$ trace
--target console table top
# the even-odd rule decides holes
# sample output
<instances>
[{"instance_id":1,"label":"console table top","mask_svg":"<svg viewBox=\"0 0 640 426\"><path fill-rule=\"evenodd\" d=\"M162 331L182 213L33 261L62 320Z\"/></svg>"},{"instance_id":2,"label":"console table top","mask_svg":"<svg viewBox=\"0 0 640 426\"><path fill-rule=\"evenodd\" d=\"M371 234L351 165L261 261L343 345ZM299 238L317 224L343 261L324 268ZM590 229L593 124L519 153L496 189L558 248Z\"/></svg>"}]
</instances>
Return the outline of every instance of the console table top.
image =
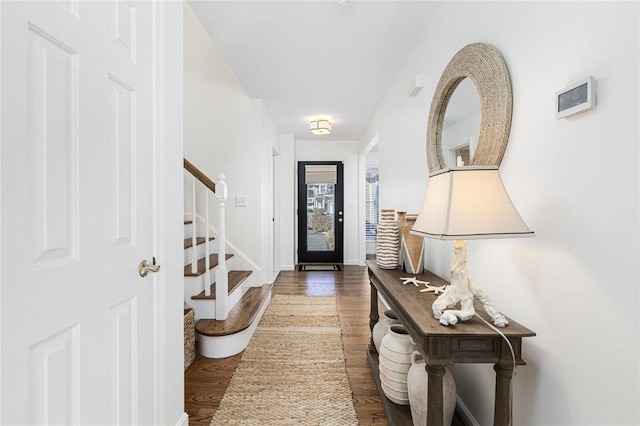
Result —
<instances>
[{"instance_id":1,"label":"console table top","mask_svg":"<svg viewBox=\"0 0 640 426\"><path fill-rule=\"evenodd\" d=\"M449 282L428 271L418 275L403 272L399 269L389 270L379 268L375 261L367 260L366 264L372 281L380 293L392 307L402 306L401 312L396 312L401 318L403 324L424 337L453 336L496 336L496 332L476 317L479 315L491 324L491 319L485 312L481 304L475 301L476 316L467 321L461 321L452 326L443 326L434 317L432 311L432 305L437 297L433 292L419 292L420 288L410 284L403 285L401 278L415 277L419 280L429 282L434 286L448 285ZM499 329L508 337L529 337L536 336L534 332L508 317L508 326ZM503 313L500 306L495 306Z\"/></svg>"}]
</instances>

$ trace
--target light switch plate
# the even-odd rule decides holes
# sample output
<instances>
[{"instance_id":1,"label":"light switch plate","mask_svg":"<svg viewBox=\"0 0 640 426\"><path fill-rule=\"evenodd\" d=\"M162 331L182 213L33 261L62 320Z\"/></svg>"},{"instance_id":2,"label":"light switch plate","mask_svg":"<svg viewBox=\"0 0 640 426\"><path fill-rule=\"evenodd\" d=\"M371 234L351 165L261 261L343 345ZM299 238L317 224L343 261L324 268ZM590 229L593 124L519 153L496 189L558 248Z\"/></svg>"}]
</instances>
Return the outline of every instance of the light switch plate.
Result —
<instances>
[{"instance_id":1,"label":"light switch plate","mask_svg":"<svg viewBox=\"0 0 640 426\"><path fill-rule=\"evenodd\" d=\"M235 203L236 207L247 207L247 196L241 195L239 195L235 197Z\"/></svg>"}]
</instances>

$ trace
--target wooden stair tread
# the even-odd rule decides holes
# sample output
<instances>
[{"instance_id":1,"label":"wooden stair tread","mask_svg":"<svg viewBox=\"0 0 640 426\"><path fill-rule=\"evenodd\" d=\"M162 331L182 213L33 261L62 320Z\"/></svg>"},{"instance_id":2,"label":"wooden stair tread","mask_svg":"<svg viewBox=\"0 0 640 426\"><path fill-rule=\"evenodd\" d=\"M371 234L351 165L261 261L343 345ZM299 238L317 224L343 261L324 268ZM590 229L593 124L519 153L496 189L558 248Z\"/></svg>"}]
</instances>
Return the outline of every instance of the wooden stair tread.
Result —
<instances>
[{"instance_id":1,"label":"wooden stair tread","mask_svg":"<svg viewBox=\"0 0 640 426\"><path fill-rule=\"evenodd\" d=\"M234 271L228 271L228 294L230 294L243 282L252 274L252 271ZM203 291L197 295L191 297L191 299L196 300L215 300L215 282L211 286L211 292L210 296L206 296L204 291Z\"/></svg>"},{"instance_id":2,"label":"wooden stair tread","mask_svg":"<svg viewBox=\"0 0 640 426\"><path fill-rule=\"evenodd\" d=\"M196 331L202 335L213 337L231 335L247 329L252 323L271 292L273 285L269 284L261 287L254 287L250 288L240 301L230 312L226 320L204 319L199 320L195 327Z\"/></svg>"},{"instance_id":3,"label":"wooden stair tread","mask_svg":"<svg viewBox=\"0 0 640 426\"><path fill-rule=\"evenodd\" d=\"M191 264L186 265L184 268L184 276L190 276L188 277L198 276L202 275L205 271L205 258L200 258L197 263L197 272L192 274L191 269ZM218 254L210 254L210 269L215 268L218 264ZM226 254L226 259L229 259L234 255L230 254Z\"/></svg>"},{"instance_id":4,"label":"wooden stair tread","mask_svg":"<svg viewBox=\"0 0 640 426\"><path fill-rule=\"evenodd\" d=\"M184 241L184 249L190 248L194 245L192 243L192 238L185 238ZM199 245L204 243L206 239L205 237L197 237L196 240L196 245ZM211 241L215 239L214 237L209 237L210 242Z\"/></svg>"}]
</instances>

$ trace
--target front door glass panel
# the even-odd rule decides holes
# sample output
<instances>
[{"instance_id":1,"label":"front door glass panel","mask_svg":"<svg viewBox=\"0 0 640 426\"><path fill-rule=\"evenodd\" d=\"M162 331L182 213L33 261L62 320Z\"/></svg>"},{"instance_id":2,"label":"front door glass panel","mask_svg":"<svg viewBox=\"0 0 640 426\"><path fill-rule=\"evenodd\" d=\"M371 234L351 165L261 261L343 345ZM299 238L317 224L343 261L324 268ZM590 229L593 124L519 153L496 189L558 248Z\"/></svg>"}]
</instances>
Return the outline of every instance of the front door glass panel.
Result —
<instances>
[{"instance_id":1,"label":"front door glass panel","mask_svg":"<svg viewBox=\"0 0 640 426\"><path fill-rule=\"evenodd\" d=\"M335 231L334 227L335 215L335 184L331 183L306 184L307 192L307 251L335 251Z\"/></svg>"}]
</instances>

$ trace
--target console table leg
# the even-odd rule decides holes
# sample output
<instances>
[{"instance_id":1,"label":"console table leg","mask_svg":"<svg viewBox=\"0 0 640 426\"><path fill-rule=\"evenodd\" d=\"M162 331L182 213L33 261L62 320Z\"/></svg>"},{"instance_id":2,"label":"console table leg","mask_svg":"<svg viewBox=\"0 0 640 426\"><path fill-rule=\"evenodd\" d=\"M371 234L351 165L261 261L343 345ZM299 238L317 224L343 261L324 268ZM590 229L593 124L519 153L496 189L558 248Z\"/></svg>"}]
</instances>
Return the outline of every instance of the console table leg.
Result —
<instances>
[{"instance_id":1,"label":"console table leg","mask_svg":"<svg viewBox=\"0 0 640 426\"><path fill-rule=\"evenodd\" d=\"M443 378L446 372L444 366L430 366L428 365L425 367L428 374L428 388L427 421L427 426L440 425L444 425L443 392Z\"/></svg>"},{"instance_id":2,"label":"console table leg","mask_svg":"<svg viewBox=\"0 0 640 426\"><path fill-rule=\"evenodd\" d=\"M370 341L369 345L370 349L372 348L376 353L373 338L373 329L375 325L379 320L378 305L378 292L375 286L370 282L371 293L370 291L370 314L369 318L370 318L369 324L370 328Z\"/></svg>"},{"instance_id":3,"label":"console table leg","mask_svg":"<svg viewBox=\"0 0 640 426\"><path fill-rule=\"evenodd\" d=\"M513 365L505 365L495 364L494 369L496 373L495 403L494 412L494 426L510 426L512 418L511 401L511 384L513 373Z\"/></svg>"}]
</instances>

